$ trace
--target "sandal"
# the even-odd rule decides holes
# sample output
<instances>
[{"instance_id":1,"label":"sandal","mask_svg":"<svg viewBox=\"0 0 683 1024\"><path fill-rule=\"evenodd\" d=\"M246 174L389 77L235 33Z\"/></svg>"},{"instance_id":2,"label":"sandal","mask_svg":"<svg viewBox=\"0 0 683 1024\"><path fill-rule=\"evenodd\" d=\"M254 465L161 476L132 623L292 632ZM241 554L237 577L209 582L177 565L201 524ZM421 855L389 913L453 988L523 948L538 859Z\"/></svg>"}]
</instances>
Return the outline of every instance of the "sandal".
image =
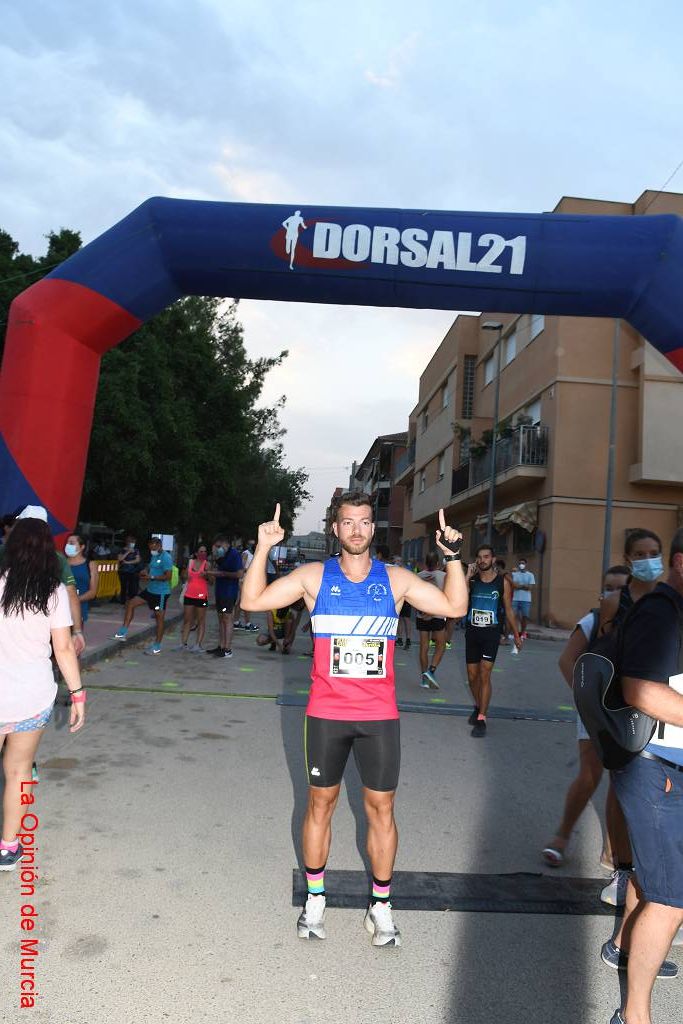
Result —
<instances>
[{"instance_id":1,"label":"sandal","mask_svg":"<svg viewBox=\"0 0 683 1024\"><path fill-rule=\"evenodd\" d=\"M569 841L561 836L556 834L553 838L553 842L542 850L542 855L549 866L554 867L561 867L565 861L566 848Z\"/></svg>"},{"instance_id":2,"label":"sandal","mask_svg":"<svg viewBox=\"0 0 683 1024\"><path fill-rule=\"evenodd\" d=\"M542 854L547 864L552 867L561 867L563 864L565 859L564 852L554 847L550 846L543 849Z\"/></svg>"}]
</instances>

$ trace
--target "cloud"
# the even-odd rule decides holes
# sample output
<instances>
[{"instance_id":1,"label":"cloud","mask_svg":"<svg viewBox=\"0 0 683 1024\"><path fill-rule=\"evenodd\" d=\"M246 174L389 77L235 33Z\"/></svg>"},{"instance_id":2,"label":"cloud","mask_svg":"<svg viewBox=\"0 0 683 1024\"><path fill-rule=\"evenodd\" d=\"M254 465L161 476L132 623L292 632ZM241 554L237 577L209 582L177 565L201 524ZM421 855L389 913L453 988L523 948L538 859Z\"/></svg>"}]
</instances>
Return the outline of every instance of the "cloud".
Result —
<instances>
[{"instance_id":1,"label":"cloud","mask_svg":"<svg viewBox=\"0 0 683 1024\"><path fill-rule=\"evenodd\" d=\"M416 5L410 0L348 0L343 6L269 0L128 0L85 7L77 0L5 5L0 60L0 149L3 159L0 223L27 251L44 252L46 232L63 226L79 230L88 242L151 195L259 202L294 202L304 210L315 205L513 211L551 209L563 193L633 200L644 187L658 187L680 160L679 39L683 30L683 14L678 7L643 27L634 0L535 2L514 6L494 0L475 5L455 0ZM305 516L320 519L335 468L363 455L375 434L402 429L417 397L418 377L455 314L440 312L245 303L241 306L249 351L256 355L290 348L290 359L269 380L266 401L286 393L287 455L293 465L334 466L315 480L316 503Z\"/></svg>"}]
</instances>

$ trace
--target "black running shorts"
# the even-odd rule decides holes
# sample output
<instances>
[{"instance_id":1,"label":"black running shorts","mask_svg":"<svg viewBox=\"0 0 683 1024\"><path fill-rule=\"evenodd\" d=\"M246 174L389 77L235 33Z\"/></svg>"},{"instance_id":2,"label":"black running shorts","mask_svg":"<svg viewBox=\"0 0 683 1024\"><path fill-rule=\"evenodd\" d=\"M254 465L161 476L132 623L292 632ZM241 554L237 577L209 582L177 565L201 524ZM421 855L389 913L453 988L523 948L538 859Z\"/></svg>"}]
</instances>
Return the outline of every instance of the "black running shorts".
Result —
<instances>
[{"instance_id":1,"label":"black running shorts","mask_svg":"<svg viewBox=\"0 0 683 1024\"><path fill-rule=\"evenodd\" d=\"M444 631L446 628L446 619L437 617L425 618L416 617L416 627L419 632L436 633Z\"/></svg>"},{"instance_id":2,"label":"black running shorts","mask_svg":"<svg viewBox=\"0 0 683 1024\"><path fill-rule=\"evenodd\" d=\"M304 730L304 748L308 781L311 786L320 787L337 786L341 781L351 748L363 786L371 790L389 792L397 789L400 767L400 723L398 719L374 721L342 721L318 718L306 715Z\"/></svg>"},{"instance_id":3,"label":"black running shorts","mask_svg":"<svg viewBox=\"0 0 683 1024\"><path fill-rule=\"evenodd\" d=\"M466 664L477 664L483 661L490 663L495 662L499 647L501 635L500 626L475 627L468 624L466 628L465 635Z\"/></svg>"},{"instance_id":4,"label":"black running shorts","mask_svg":"<svg viewBox=\"0 0 683 1024\"><path fill-rule=\"evenodd\" d=\"M168 594L162 594L162 595L150 593L149 590L145 589L138 593L136 596L146 602L150 610L157 612L157 611L164 613L169 596Z\"/></svg>"}]
</instances>

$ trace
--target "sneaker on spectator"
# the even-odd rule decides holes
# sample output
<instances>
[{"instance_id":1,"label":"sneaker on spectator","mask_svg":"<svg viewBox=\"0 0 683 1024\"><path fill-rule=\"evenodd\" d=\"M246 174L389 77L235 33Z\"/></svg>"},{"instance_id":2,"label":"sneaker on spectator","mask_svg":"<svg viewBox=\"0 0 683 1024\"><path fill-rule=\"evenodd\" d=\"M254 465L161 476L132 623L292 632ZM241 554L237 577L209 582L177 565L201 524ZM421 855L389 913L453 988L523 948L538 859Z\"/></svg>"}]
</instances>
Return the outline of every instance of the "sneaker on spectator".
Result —
<instances>
[{"instance_id":1,"label":"sneaker on spectator","mask_svg":"<svg viewBox=\"0 0 683 1024\"><path fill-rule=\"evenodd\" d=\"M255 624L250 623L246 624L243 628L247 631L252 632L258 632L259 630L259 626Z\"/></svg>"},{"instance_id":2,"label":"sneaker on spectator","mask_svg":"<svg viewBox=\"0 0 683 1024\"><path fill-rule=\"evenodd\" d=\"M616 970L627 970L628 956L610 939L602 946L601 953L601 958L605 964ZM676 978L678 974L678 968L676 964L671 961L664 960L656 976L660 980L670 980Z\"/></svg>"},{"instance_id":3,"label":"sneaker on spectator","mask_svg":"<svg viewBox=\"0 0 683 1024\"><path fill-rule=\"evenodd\" d=\"M144 648L143 653L146 655L159 655L161 652L161 644L157 643L151 643L148 647Z\"/></svg>"},{"instance_id":4,"label":"sneaker on spectator","mask_svg":"<svg viewBox=\"0 0 683 1024\"><path fill-rule=\"evenodd\" d=\"M626 896L626 889L631 872L623 869L614 869L611 880L602 890L600 894L600 898L602 902L608 905L616 907L620 907L625 904Z\"/></svg>"},{"instance_id":5,"label":"sneaker on spectator","mask_svg":"<svg viewBox=\"0 0 683 1024\"><path fill-rule=\"evenodd\" d=\"M127 640L128 628L129 627L121 626L114 635L113 638L119 640L123 641Z\"/></svg>"}]
</instances>

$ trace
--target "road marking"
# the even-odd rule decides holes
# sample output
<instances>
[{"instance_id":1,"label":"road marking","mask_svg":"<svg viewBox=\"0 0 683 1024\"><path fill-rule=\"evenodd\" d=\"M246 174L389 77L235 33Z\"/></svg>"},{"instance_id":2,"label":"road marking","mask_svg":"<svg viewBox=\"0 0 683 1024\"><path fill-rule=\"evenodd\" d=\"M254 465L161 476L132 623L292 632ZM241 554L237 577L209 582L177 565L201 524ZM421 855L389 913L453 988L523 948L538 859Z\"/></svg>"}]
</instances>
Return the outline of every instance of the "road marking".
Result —
<instances>
[{"instance_id":1,"label":"road marking","mask_svg":"<svg viewBox=\"0 0 683 1024\"><path fill-rule=\"evenodd\" d=\"M213 691L178 690L172 695L188 697L209 697L235 699L248 699L274 701L278 700L278 694L269 694L261 695L246 693L229 693ZM88 690L94 690L110 692L159 694L166 696L170 695L167 689L151 687L142 687L88 684Z\"/></svg>"}]
</instances>

